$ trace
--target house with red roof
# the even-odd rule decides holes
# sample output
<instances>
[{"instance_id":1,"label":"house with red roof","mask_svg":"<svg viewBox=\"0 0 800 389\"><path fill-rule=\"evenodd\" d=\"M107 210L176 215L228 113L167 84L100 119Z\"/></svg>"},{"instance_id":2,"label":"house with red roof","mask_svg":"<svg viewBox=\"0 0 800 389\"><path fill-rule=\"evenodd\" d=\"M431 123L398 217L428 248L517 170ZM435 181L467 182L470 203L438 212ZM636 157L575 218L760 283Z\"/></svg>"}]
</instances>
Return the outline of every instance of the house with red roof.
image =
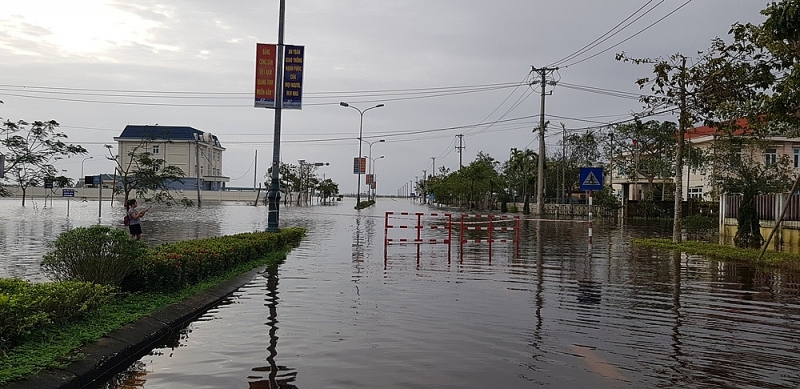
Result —
<instances>
[{"instance_id":1,"label":"house with red roof","mask_svg":"<svg viewBox=\"0 0 800 389\"><path fill-rule=\"evenodd\" d=\"M660 177L652 178L652 185L643 173L633 177L624 176L622 172L613 169L615 161L611 161L607 176L607 182L611 184L620 200L642 200L646 192L662 188L664 192L664 198L672 198L672 191L674 177ZM682 194L683 199L693 199L710 201L715 190L711 177L714 172L714 166L690 167L684 164L682 175L683 179ZM784 156L788 157L792 162L795 169L800 173L800 138L776 136L768 138L772 145L762 152L758 151L759 155L752 154L748 156L751 160L761 163L774 163ZM700 126L688 130L685 134L687 145L684 153L701 152L710 152L719 130L709 126ZM745 133L747 123L745 119L740 119L737 123L742 129L734 131L734 135ZM624 158L630 158L636 161L645 156L639 156L634 151L633 155L625 155Z\"/></svg>"}]
</instances>

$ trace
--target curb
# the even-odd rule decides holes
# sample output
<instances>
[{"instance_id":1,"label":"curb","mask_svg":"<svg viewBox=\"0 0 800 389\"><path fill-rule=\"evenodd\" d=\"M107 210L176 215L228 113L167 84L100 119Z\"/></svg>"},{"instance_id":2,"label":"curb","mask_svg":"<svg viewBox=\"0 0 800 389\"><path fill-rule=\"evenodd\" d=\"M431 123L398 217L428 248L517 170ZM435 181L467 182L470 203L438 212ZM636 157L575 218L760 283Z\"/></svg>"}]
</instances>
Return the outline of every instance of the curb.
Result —
<instances>
[{"instance_id":1,"label":"curb","mask_svg":"<svg viewBox=\"0 0 800 389\"><path fill-rule=\"evenodd\" d=\"M170 335L180 330L234 292L254 279L256 275L265 271L268 266L260 266L255 269L206 290L182 301L163 308L104 336L93 343L82 347L79 351L85 356L80 360L72 362L62 369L43 371L27 378L4 385L2 389L80 389L99 385L137 360Z\"/></svg>"}]
</instances>

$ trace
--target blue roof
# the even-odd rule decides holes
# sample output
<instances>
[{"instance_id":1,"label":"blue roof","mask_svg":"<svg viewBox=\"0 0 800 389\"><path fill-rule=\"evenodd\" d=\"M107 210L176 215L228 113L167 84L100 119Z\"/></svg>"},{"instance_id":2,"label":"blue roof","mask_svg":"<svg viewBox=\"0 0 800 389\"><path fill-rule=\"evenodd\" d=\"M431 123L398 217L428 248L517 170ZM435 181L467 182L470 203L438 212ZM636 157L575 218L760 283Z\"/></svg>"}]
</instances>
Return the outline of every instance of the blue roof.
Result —
<instances>
[{"instance_id":1,"label":"blue roof","mask_svg":"<svg viewBox=\"0 0 800 389\"><path fill-rule=\"evenodd\" d=\"M204 132L188 126L173 126L127 125L118 138L121 139L155 139L178 140L196 140L195 134L202 135ZM218 138L212 134L213 139L219 144Z\"/></svg>"}]
</instances>

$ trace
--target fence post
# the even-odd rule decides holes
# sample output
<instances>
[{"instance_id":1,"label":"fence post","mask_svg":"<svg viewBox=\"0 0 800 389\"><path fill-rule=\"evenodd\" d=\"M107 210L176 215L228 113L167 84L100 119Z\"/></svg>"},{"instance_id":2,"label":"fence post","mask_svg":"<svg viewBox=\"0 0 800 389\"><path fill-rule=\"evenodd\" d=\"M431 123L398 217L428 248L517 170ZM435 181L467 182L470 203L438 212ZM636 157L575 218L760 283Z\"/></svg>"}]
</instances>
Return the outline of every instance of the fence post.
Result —
<instances>
[{"instance_id":1,"label":"fence post","mask_svg":"<svg viewBox=\"0 0 800 389\"><path fill-rule=\"evenodd\" d=\"M718 223L719 233L719 244L724 244L725 236L724 238L725 228L724 230L725 222L725 214L727 198L727 194L724 193L720 195L719 208L719 219Z\"/></svg>"}]
</instances>

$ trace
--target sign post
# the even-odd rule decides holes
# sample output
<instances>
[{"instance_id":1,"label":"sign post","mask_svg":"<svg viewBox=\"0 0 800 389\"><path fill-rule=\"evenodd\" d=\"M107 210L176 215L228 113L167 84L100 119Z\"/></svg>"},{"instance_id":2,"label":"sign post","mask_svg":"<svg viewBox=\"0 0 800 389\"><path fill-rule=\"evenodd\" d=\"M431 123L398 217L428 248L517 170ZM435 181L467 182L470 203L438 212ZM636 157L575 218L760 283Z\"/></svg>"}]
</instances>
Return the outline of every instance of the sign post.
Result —
<instances>
[{"instance_id":1,"label":"sign post","mask_svg":"<svg viewBox=\"0 0 800 389\"><path fill-rule=\"evenodd\" d=\"M589 212L588 216L589 220L589 246L591 251L593 230L592 226L593 220L593 190L602 190L603 186L603 167L580 167L580 177L579 175L580 190L588 191L589 208Z\"/></svg>"},{"instance_id":2,"label":"sign post","mask_svg":"<svg viewBox=\"0 0 800 389\"><path fill-rule=\"evenodd\" d=\"M67 197L67 217L69 217L70 198L75 196L74 195L74 189L62 189L62 197Z\"/></svg>"},{"instance_id":3,"label":"sign post","mask_svg":"<svg viewBox=\"0 0 800 389\"><path fill-rule=\"evenodd\" d=\"M98 197L99 209L98 218L100 219L102 216L102 183L100 174L95 176L93 176L93 181L94 185L97 185L98 189Z\"/></svg>"}]
</instances>

